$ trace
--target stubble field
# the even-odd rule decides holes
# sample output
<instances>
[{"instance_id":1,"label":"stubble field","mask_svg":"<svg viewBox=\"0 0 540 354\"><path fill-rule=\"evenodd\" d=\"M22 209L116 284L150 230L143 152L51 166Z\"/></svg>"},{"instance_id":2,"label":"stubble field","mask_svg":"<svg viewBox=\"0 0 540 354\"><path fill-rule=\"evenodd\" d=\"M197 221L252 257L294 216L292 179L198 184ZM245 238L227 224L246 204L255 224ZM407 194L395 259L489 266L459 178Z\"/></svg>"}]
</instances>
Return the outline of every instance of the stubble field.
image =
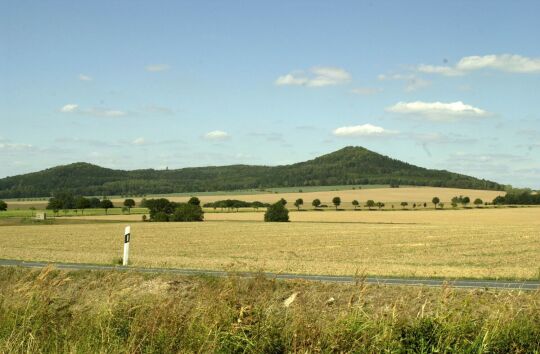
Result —
<instances>
[{"instance_id":1,"label":"stubble field","mask_svg":"<svg viewBox=\"0 0 540 354\"><path fill-rule=\"evenodd\" d=\"M538 278L540 270L540 209L536 208L463 210L394 212L291 212L292 223L266 223L249 220L262 219L262 213L242 213L206 214L206 219L228 217L230 221L217 221L198 223L132 223L131 261L134 266L177 267L239 271L243 270L322 274L353 274L357 272L373 275L491 278ZM90 224L7 226L0 227L0 258L112 264L121 256L123 223ZM243 221L230 218L249 218Z\"/></svg>"},{"instance_id":2,"label":"stubble field","mask_svg":"<svg viewBox=\"0 0 540 354\"><path fill-rule=\"evenodd\" d=\"M198 196L202 203L206 203L226 199L237 199L251 202L256 201L267 203L273 203L283 198L293 204L296 199L302 198L306 206L310 206L313 199L320 199L322 203L332 206L332 198L336 196L340 197L342 201L342 207L352 208L351 201L358 200L363 206L367 200L381 201L388 204L393 203L399 208L399 203L405 201L411 205L415 203L426 203L431 204L432 197L439 197L442 203L449 203L452 198L460 195L469 196L472 202L476 197L490 203L495 197L506 194L501 191L493 191L447 188L428 187L372 188L355 189L317 190L310 188L303 192L297 192L303 188L299 187L296 192L282 191L275 193L234 192L222 193L193 193L194 196ZM26 209L33 207L40 209L45 208L47 202L43 200L8 200L9 209ZM163 197L176 202L186 202L191 195L171 195ZM122 205L124 198L112 197L112 201L117 207ZM133 198L138 204L143 198ZM154 196L147 196L147 198L154 198Z\"/></svg>"}]
</instances>

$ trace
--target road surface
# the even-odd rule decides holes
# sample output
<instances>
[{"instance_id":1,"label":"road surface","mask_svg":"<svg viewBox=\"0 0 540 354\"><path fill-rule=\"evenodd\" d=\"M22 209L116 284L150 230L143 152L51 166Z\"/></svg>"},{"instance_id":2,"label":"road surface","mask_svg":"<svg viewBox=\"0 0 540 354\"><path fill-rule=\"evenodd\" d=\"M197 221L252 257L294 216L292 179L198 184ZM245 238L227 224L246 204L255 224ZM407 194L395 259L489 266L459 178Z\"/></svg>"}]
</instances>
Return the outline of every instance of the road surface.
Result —
<instances>
[{"instance_id":1,"label":"road surface","mask_svg":"<svg viewBox=\"0 0 540 354\"><path fill-rule=\"evenodd\" d=\"M263 275L269 278L273 278L283 280L300 280L341 283L354 283L362 280L368 284L392 285L407 286L421 286L436 287L449 286L455 288L500 289L526 290L535 291L540 290L540 281L520 281L498 280L445 279L419 278L367 277L363 279L352 276L318 275L277 273L266 272ZM50 265L63 270L97 270L120 271L131 271L149 273L168 273L184 275L207 275L221 277L233 274L238 276L247 277L252 277L261 273L247 272L237 272L233 273L221 271L190 269L165 268L124 267L120 266L76 263L65 263L43 262L0 259L0 266L16 266L30 268L41 268Z\"/></svg>"}]
</instances>

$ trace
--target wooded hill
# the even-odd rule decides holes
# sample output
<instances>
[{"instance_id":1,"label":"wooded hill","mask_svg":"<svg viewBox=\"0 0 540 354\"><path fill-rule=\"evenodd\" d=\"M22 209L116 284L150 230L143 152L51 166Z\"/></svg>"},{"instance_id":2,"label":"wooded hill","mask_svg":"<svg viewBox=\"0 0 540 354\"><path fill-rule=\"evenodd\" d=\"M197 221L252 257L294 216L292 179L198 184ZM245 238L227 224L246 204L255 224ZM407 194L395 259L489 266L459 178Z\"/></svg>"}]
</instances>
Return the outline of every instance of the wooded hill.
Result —
<instances>
[{"instance_id":1,"label":"wooded hill","mask_svg":"<svg viewBox=\"0 0 540 354\"><path fill-rule=\"evenodd\" d=\"M427 186L498 190L502 190L504 186L497 183L443 170L433 170L415 166L374 152L361 147L346 147L335 152L311 160L290 165L268 166L233 165L229 166L186 168L171 170L158 170L150 169L127 171L110 169L82 162L56 167L37 172L0 179L0 198L47 197L58 191L66 191L78 195L134 195L167 193L214 191L299 186L350 185L377 184Z\"/></svg>"}]
</instances>

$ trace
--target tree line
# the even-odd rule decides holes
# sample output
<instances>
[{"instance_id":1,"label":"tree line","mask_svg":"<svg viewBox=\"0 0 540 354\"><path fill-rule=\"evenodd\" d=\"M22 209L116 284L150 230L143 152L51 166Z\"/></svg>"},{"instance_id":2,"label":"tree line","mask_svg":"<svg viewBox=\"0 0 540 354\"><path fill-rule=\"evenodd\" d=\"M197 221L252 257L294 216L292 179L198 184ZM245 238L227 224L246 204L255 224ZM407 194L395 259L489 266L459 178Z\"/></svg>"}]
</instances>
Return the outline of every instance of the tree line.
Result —
<instances>
[{"instance_id":1,"label":"tree line","mask_svg":"<svg viewBox=\"0 0 540 354\"><path fill-rule=\"evenodd\" d=\"M540 205L540 194L538 191L536 193L529 189L513 189L508 191L505 196L499 196L494 199L493 203L497 205Z\"/></svg>"},{"instance_id":2,"label":"tree line","mask_svg":"<svg viewBox=\"0 0 540 354\"><path fill-rule=\"evenodd\" d=\"M259 201L249 202L240 200L232 199L228 199L224 200L220 200L213 202L205 203L202 207L208 208L219 209L217 208L231 210L242 208L256 208L254 209L264 208L270 206L270 203L263 203Z\"/></svg>"},{"instance_id":3,"label":"tree line","mask_svg":"<svg viewBox=\"0 0 540 354\"><path fill-rule=\"evenodd\" d=\"M107 215L108 210L115 207L113 202L105 197L101 199L94 197L75 196L69 192L59 192L49 199L46 208L48 210L52 210L56 213L60 210L68 210L72 209L79 210L84 214L84 209L104 209ZM130 198L124 200L123 205L125 209L129 212L136 204L134 200Z\"/></svg>"}]
</instances>

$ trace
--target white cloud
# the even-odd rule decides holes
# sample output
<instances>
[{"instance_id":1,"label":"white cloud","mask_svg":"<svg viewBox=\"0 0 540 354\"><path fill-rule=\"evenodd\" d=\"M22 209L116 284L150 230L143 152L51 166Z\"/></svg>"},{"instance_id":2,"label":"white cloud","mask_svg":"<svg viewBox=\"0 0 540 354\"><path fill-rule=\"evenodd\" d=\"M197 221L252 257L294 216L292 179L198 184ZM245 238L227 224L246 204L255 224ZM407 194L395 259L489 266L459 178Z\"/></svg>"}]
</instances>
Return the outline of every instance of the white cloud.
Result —
<instances>
[{"instance_id":1,"label":"white cloud","mask_svg":"<svg viewBox=\"0 0 540 354\"><path fill-rule=\"evenodd\" d=\"M379 93L383 91L381 88L363 87L359 87L351 90L352 93L359 95L371 95Z\"/></svg>"},{"instance_id":2,"label":"white cloud","mask_svg":"<svg viewBox=\"0 0 540 354\"><path fill-rule=\"evenodd\" d=\"M169 115L174 113L175 112L171 109L170 108L156 105L148 105L143 108L144 113L159 114Z\"/></svg>"},{"instance_id":3,"label":"white cloud","mask_svg":"<svg viewBox=\"0 0 540 354\"><path fill-rule=\"evenodd\" d=\"M96 108L92 108L87 110L82 111L82 113L94 116L101 117L121 117L127 115L125 111Z\"/></svg>"},{"instance_id":4,"label":"white cloud","mask_svg":"<svg viewBox=\"0 0 540 354\"><path fill-rule=\"evenodd\" d=\"M302 71L290 73L279 77L276 79L275 84L279 86L292 85L296 86L319 87L338 85L348 83L351 79L351 75L345 70L341 68L331 67L312 67L307 73Z\"/></svg>"},{"instance_id":5,"label":"white cloud","mask_svg":"<svg viewBox=\"0 0 540 354\"><path fill-rule=\"evenodd\" d=\"M471 144L476 142L476 139L461 135L455 134L433 133L413 133L409 136L415 140L419 143L424 144Z\"/></svg>"},{"instance_id":6,"label":"white cloud","mask_svg":"<svg viewBox=\"0 0 540 354\"><path fill-rule=\"evenodd\" d=\"M28 144L13 143L7 142L0 142L0 150L26 150L31 149L34 147L32 145Z\"/></svg>"},{"instance_id":7,"label":"white cloud","mask_svg":"<svg viewBox=\"0 0 540 354\"><path fill-rule=\"evenodd\" d=\"M67 104L60 108L61 113L62 112L67 113L71 113L77 111L79 106L76 104Z\"/></svg>"},{"instance_id":8,"label":"white cloud","mask_svg":"<svg viewBox=\"0 0 540 354\"><path fill-rule=\"evenodd\" d=\"M420 72L432 74L439 74L447 76L456 76L465 74L476 70L489 69L512 73L540 73L540 58L533 58L512 54L502 54L498 55L468 56L460 59L455 66L445 66L419 65L416 69Z\"/></svg>"},{"instance_id":9,"label":"white cloud","mask_svg":"<svg viewBox=\"0 0 540 354\"><path fill-rule=\"evenodd\" d=\"M388 75L382 74L377 77L381 81L403 81L406 83L405 90L407 92L412 92L421 88L428 87L431 83L430 81L420 78L413 74L390 74Z\"/></svg>"},{"instance_id":10,"label":"white cloud","mask_svg":"<svg viewBox=\"0 0 540 354\"><path fill-rule=\"evenodd\" d=\"M339 127L333 131L333 135L340 137L378 137L391 135L399 133L397 131L393 131L385 129L381 127L370 124L363 124L363 125Z\"/></svg>"},{"instance_id":11,"label":"white cloud","mask_svg":"<svg viewBox=\"0 0 540 354\"><path fill-rule=\"evenodd\" d=\"M159 72L168 70L170 67L169 65L165 64L152 64L145 67L146 71L153 72Z\"/></svg>"},{"instance_id":12,"label":"white cloud","mask_svg":"<svg viewBox=\"0 0 540 354\"><path fill-rule=\"evenodd\" d=\"M76 104L67 104L60 108L60 112L65 113L76 113L85 115L89 115L99 117L121 117L127 115L127 112L119 110L115 110L99 108L91 108L85 109L81 108Z\"/></svg>"},{"instance_id":13,"label":"white cloud","mask_svg":"<svg viewBox=\"0 0 540 354\"><path fill-rule=\"evenodd\" d=\"M135 145L143 145L147 142L146 141L143 137L139 137L132 141L132 144Z\"/></svg>"},{"instance_id":14,"label":"white cloud","mask_svg":"<svg viewBox=\"0 0 540 354\"><path fill-rule=\"evenodd\" d=\"M84 81L93 81L93 78L87 75L83 74L79 74L79 77L78 75L79 80Z\"/></svg>"},{"instance_id":15,"label":"white cloud","mask_svg":"<svg viewBox=\"0 0 540 354\"><path fill-rule=\"evenodd\" d=\"M231 137L230 136L227 132L217 130L206 133L205 136L204 134L205 139L212 140L225 140Z\"/></svg>"},{"instance_id":16,"label":"white cloud","mask_svg":"<svg viewBox=\"0 0 540 354\"><path fill-rule=\"evenodd\" d=\"M278 78L275 82L275 84L279 86L292 85L297 85L299 86L307 84L307 82L310 80L304 77L299 77L295 76L292 74L288 74L278 77Z\"/></svg>"},{"instance_id":17,"label":"white cloud","mask_svg":"<svg viewBox=\"0 0 540 354\"><path fill-rule=\"evenodd\" d=\"M416 115L433 121L452 121L469 118L481 118L489 115L489 112L473 106L465 104L460 101L448 103L438 102L425 102L418 101L414 102L400 102L386 109L387 111L395 113Z\"/></svg>"},{"instance_id":18,"label":"white cloud","mask_svg":"<svg viewBox=\"0 0 540 354\"><path fill-rule=\"evenodd\" d=\"M405 91L408 92L412 92L422 88L427 87L431 85L431 81L425 80L421 78L416 77L407 81L407 86L406 84Z\"/></svg>"},{"instance_id":19,"label":"white cloud","mask_svg":"<svg viewBox=\"0 0 540 354\"><path fill-rule=\"evenodd\" d=\"M540 72L540 58L530 58L517 55L504 54L500 55L472 56L462 58L457 65L458 70L476 70L486 68L491 68L507 72L524 73Z\"/></svg>"},{"instance_id":20,"label":"white cloud","mask_svg":"<svg viewBox=\"0 0 540 354\"><path fill-rule=\"evenodd\" d=\"M464 73L457 69L447 66L440 66L426 65L422 64L418 66L417 70L420 72L430 74L439 74L447 76L455 76L464 75L462 74Z\"/></svg>"},{"instance_id":21,"label":"white cloud","mask_svg":"<svg viewBox=\"0 0 540 354\"><path fill-rule=\"evenodd\" d=\"M381 74L377 77L379 81L396 80L408 80L415 77L414 75L410 74Z\"/></svg>"}]
</instances>

